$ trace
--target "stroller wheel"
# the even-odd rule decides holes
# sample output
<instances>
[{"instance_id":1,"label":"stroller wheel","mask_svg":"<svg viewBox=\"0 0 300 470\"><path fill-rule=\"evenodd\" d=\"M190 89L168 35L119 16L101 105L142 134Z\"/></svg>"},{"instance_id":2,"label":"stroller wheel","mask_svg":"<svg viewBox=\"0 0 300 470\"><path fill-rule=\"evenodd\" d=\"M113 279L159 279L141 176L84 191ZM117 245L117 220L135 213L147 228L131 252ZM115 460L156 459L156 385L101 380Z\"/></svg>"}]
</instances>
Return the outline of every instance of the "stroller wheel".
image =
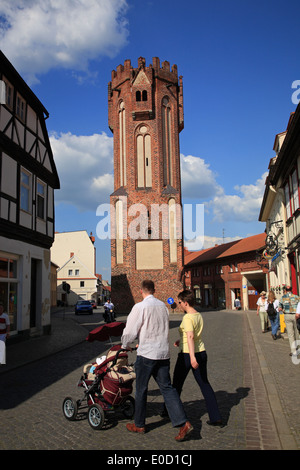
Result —
<instances>
[{"instance_id":1,"label":"stroller wheel","mask_svg":"<svg viewBox=\"0 0 300 470\"><path fill-rule=\"evenodd\" d=\"M97 430L101 429L104 423L105 419L105 415L103 410L101 406L95 403L90 406L88 410L88 421L90 425L93 429Z\"/></svg>"},{"instance_id":2,"label":"stroller wheel","mask_svg":"<svg viewBox=\"0 0 300 470\"><path fill-rule=\"evenodd\" d=\"M76 419L78 409L77 402L70 397L68 397L64 399L63 404L63 411L64 415L68 420L72 421Z\"/></svg>"},{"instance_id":3,"label":"stroller wheel","mask_svg":"<svg viewBox=\"0 0 300 470\"><path fill-rule=\"evenodd\" d=\"M121 408L122 412L126 418L130 419L131 418L134 416L135 408L135 399L131 396L127 396L123 401L121 405Z\"/></svg>"}]
</instances>

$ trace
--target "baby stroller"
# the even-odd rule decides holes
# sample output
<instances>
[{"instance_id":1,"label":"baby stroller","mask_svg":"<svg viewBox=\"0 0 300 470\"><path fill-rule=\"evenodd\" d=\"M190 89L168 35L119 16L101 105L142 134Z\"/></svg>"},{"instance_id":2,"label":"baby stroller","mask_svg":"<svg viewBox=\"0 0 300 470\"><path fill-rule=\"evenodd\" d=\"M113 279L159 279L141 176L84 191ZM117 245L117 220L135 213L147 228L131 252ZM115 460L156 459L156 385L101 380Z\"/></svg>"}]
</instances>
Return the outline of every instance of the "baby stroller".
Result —
<instances>
[{"instance_id":1,"label":"baby stroller","mask_svg":"<svg viewBox=\"0 0 300 470\"><path fill-rule=\"evenodd\" d=\"M120 345L116 345L110 348L105 359L99 364L96 363L86 364L83 369L83 373L77 385L84 388L84 395L82 399L76 400L70 397L66 397L63 402L63 412L66 419L72 421L76 419L80 407L86 402L86 406L88 407L87 418L90 425L94 430L98 430L103 427L106 413L120 410L126 418L130 419L133 417L135 408L135 400L131 395L135 378L135 374L133 366L128 364L128 357L127 350L122 349ZM101 341L109 335L119 336L126 325L120 322L114 322L108 325L103 325L89 333L87 340L90 341L97 339Z\"/></svg>"}]
</instances>

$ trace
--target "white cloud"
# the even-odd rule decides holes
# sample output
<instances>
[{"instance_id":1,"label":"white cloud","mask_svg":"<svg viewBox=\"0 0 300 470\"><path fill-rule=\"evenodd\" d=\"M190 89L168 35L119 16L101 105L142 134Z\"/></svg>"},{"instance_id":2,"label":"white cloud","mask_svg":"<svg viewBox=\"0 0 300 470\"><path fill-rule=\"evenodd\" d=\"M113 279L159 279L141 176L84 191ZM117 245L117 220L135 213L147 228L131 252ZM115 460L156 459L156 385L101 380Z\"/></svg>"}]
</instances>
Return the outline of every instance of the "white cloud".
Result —
<instances>
[{"instance_id":1,"label":"white cloud","mask_svg":"<svg viewBox=\"0 0 300 470\"><path fill-rule=\"evenodd\" d=\"M88 72L89 61L103 56L114 57L127 42L128 33L127 22L124 16L128 8L126 0L1 0L0 7L0 32L1 48L16 68L30 84L38 81L37 75L48 71L52 68L60 67L80 71Z\"/></svg>"},{"instance_id":2,"label":"white cloud","mask_svg":"<svg viewBox=\"0 0 300 470\"><path fill-rule=\"evenodd\" d=\"M77 136L70 133L62 134L51 134L50 140L61 183L61 190L56 192L56 203L62 202L74 205L80 210L95 210L101 203L109 203L109 197L113 190L113 137L109 137L104 133L87 136ZM218 223L234 221L239 222L257 222L265 186L266 173L253 184L236 186L233 188L238 194L225 195L225 190L217 183L215 174L204 160L198 157L181 155L182 187L183 199L191 199L204 201L207 210L213 214L213 221ZM209 237L205 236L202 242L204 247L212 246L216 243L221 243L221 238ZM200 240L188 241L194 245L200 243Z\"/></svg>"},{"instance_id":3,"label":"white cloud","mask_svg":"<svg viewBox=\"0 0 300 470\"><path fill-rule=\"evenodd\" d=\"M267 173L264 173L261 178L257 180L255 184L235 186L234 189L241 194L230 195L226 195L223 190L223 194L218 195L213 198L212 203L213 211L215 220L219 222L234 220L242 222L250 222L257 221L261 205L264 192Z\"/></svg>"},{"instance_id":4,"label":"white cloud","mask_svg":"<svg viewBox=\"0 0 300 470\"><path fill-rule=\"evenodd\" d=\"M181 154L181 168L182 190L183 198L188 198L206 200L220 193L222 189L218 184L216 180L216 174L210 169L210 165L206 163L204 159L190 155L186 156Z\"/></svg>"},{"instance_id":5,"label":"white cloud","mask_svg":"<svg viewBox=\"0 0 300 470\"><path fill-rule=\"evenodd\" d=\"M104 203L109 203L109 196L113 191L113 138L106 135L105 133L88 136L77 136L70 133L64 134L51 134L50 141L60 180L61 189L55 192L55 200L57 204L61 202L74 205L81 211L95 211L99 204Z\"/></svg>"},{"instance_id":6,"label":"white cloud","mask_svg":"<svg viewBox=\"0 0 300 470\"><path fill-rule=\"evenodd\" d=\"M217 245L220 245L245 238L243 236L239 236L229 237L224 238L215 236L203 235L205 236L200 236L192 240L184 240L184 246L190 251L199 251L204 249L211 248Z\"/></svg>"}]
</instances>

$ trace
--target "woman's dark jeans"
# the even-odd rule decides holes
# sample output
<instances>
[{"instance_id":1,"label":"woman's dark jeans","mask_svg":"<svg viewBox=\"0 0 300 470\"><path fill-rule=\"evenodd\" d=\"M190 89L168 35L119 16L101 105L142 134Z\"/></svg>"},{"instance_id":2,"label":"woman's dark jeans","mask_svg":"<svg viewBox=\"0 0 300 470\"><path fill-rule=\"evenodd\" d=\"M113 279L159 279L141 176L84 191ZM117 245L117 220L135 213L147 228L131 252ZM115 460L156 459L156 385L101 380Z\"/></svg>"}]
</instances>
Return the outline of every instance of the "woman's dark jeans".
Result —
<instances>
[{"instance_id":1,"label":"woman's dark jeans","mask_svg":"<svg viewBox=\"0 0 300 470\"><path fill-rule=\"evenodd\" d=\"M208 380L207 373L207 356L206 351L194 353L199 366L197 369L192 368L190 361L190 357L189 353L185 353L179 352L174 371L173 384L180 396L184 382L190 370L191 369L204 397L210 421L213 422L221 420L221 417L216 399L215 394Z\"/></svg>"}]
</instances>

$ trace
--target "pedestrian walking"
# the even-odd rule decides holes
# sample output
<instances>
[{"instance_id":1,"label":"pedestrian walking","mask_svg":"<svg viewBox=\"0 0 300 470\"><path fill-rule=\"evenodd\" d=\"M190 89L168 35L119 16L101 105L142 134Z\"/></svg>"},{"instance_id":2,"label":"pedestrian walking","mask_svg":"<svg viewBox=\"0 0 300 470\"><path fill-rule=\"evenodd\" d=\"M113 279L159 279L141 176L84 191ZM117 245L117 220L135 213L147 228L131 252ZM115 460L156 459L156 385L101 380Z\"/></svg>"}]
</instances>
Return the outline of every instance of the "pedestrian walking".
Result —
<instances>
[{"instance_id":1,"label":"pedestrian walking","mask_svg":"<svg viewBox=\"0 0 300 470\"><path fill-rule=\"evenodd\" d=\"M215 395L214 391L208 380L207 371L207 355L202 337L203 325L203 316L194 308L195 302L193 293L189 290L185 290L178 294L178 302L180 310L185 313L179 328L180 339L175 342L174 346L179 347L180 350L174 370L173 381L173 385L178 392L180 397L182 389L187 376L191 368L195 379L204 397L209 417L207 424L215 426L223 426L223 424Z\"/></svg>"},{"instance_id":2,"label":"pedestrian walking","mask_svg":"<svg viewBox=\"0 0 300 470\"><path fill-rule=\"evenodd\" d=\"M265 309L268 315L268 317L270 321L273 339L275 340L278 338L277 335L278 330L279 326L279 300L275 298L275 295L273 291L269 291L267 299L265 303Z\"/></svg>"},{"instance_id":3,"label":"pedestrian walking","mask_svg":"<svg viewBox=\"0 0 300 470\"><path fill-rule=\"evenodd\" d=\"M263 290L260 294L260 296L257 302L257 315L259 315L261 324L262 333L263 333L267 332L268 328L268 317L267 313L265 309L266 296L266 292L264 291Z\"/></svg>"},{"instance_id":4,"label":"pedestrian walking","mask_svg":"<svg viewBox=\"0 0 300 470\"><path fill-rule=\"evenodd\" d=\"M2 302L0 302L0 364L6 364L6 340L9 336L10 330L10 322L9 317L7 313L4 313L4 307Z\"/></svg>"},{"instance_id":5,"label":"pedestrian walking","mask_svg":"<svg viewBox=\"0 0 300 470\"><path fill-rule=\"evenodd\" d=\"M290 347L290 356L296 354L300 354L300 350L298 350L299 340L299 333L297 328L296 317L296 313L298 304L300 300L299 296L292 294L292 289L289 285L284 288L284 293L280 300L279 305L279 311L283 311L284 315L284 319L288 336Z\"/></svg>"},{"instance_id":6,"label":"pedestrian walking","mask_svg":"<svg viewBox=\"0 0 300 470\"><path fill-rule=\"evenodd\" d=\"M127 319L126 325L121 339L122 347L126 349L130 349L130 345L137 337L138 341L137 356L135 365L136 379L135 410L134 423L128 423L126 426L128 431L139 433L145 433L145 426L148 384L151 376L155 379L163 396L173 427L180 427L179 432L174 440L180 441L184 440L193 429L192 425L187 419L183 406L177 391L171 384L170 371L169 336L169 313L165 304L161 301L154 297L155 288L152 280L146 280L142 282L141 291L143 301L136 304L132 309Z\"/></svg>"}]
</instances>

